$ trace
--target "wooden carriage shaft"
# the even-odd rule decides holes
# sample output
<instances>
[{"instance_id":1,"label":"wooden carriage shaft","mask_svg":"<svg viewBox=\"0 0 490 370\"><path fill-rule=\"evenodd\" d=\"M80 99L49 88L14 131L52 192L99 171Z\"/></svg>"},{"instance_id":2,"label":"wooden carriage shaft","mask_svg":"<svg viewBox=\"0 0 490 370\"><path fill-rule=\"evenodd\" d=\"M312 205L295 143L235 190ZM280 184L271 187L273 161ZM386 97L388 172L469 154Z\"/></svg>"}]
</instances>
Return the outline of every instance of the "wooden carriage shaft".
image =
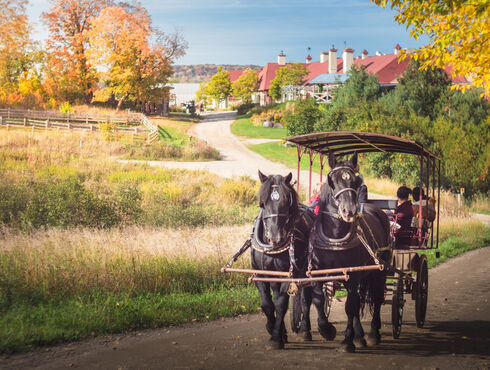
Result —
<instances>
[{"instance_id":1,"label":"wooden carriage shaft","mask_svg":"<svg viewBox=\"0 0 490 370\"><path fill-rule=\"evenodd\" d=\"M365 271L374 270L382 270L384 269L384 265L380 264L380 265L358 266L354 267L336 268L332 269L314 270L307 272L307 276L313 275L330 274L341 273L346 274L349 272Z\"/></svg>"},{"instance_id":2,"label":"wooden carriage shaft","mask_svg":"<svg viewBox=\"0 0 490 370\"><path fill-rule=\"evenodd\" d=\"M227 268L223 268L222 267L221 272L226 273L236 273L253 274L257 274L273 276L288 277L290 276L289 272L279 271L261 270L249 269Z\"/></svg>"},{"instance_id":3,"label":"wooden carriage shaft","mask_svg":"<svg viewBox=\"0 0 490 370\"><path fill-rule=\"evenodd\" d=\"M308 278L284 278L262 277L252 276L249 278L249 282L267 282L288 283L297 283L297 284L309 282L314 282L337 281L349 281L349 275L340 275L338 276L312 277Z\"/></svg>"}]
</instances>

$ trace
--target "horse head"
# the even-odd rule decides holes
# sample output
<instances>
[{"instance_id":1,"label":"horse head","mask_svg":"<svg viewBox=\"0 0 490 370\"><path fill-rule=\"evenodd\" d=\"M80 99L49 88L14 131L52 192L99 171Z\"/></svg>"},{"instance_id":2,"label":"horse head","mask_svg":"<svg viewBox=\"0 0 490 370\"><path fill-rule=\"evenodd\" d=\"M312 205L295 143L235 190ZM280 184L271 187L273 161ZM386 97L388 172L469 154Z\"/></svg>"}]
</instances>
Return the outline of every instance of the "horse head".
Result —
<instances>
[{"instance_id":1,"label":"horse head","mask_svg":"<svg viewBox=\"0 0 490 370\"><path fill-rule=\"evenodd\" d=\"M291 184L292 172L284 177L280 175L265 175L259 171L259 178L261 182L261 186L259 192L259 205L262 210L262 218L264 226L264 236L267 242L273 246L278 246L283 244L290 233L292 229L298 209L298 197L296 192Z\"/></svg>"},{"instance_id":2,"label":"horse head","mask_svg":"<svg viewBox=\"0 0 490 370\"><path fill-rule=\"evenodd\" d=\"M357 198L357 192L362 183L361 178L355 174L357 163L357 151L349 160L338 162L333 153L329 152L329 163L331 170L327 177L327 182L328 186L325 186L322 195L322 199L327 202L327 206L336 207L340 218L347 222L352 223L358 215L359 209L359 204Z\"/></svg>"}]
</instances>

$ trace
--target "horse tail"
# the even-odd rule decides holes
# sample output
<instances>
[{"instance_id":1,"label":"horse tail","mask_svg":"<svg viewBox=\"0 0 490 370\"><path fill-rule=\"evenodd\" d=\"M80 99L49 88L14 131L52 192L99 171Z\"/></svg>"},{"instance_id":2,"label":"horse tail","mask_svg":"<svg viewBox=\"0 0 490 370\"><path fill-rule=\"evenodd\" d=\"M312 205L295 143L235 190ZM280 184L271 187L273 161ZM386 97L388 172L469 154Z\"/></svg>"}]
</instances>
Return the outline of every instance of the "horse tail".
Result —
<instances>
[{"instance_id":1,"label":"horse tail","mask_svg":"<svg viewBox=\"0 0 490 370\"><path fill-rule=\"evenodd\" d=\"M361 280L360 283L359 292L361 304L361 316L364 316L364 311L367 304L368 307L371 314L373 313L374 309L374 299L371 298L374 297L374 284L371 273L367 273Z\"/></svg>"}]
</instances>

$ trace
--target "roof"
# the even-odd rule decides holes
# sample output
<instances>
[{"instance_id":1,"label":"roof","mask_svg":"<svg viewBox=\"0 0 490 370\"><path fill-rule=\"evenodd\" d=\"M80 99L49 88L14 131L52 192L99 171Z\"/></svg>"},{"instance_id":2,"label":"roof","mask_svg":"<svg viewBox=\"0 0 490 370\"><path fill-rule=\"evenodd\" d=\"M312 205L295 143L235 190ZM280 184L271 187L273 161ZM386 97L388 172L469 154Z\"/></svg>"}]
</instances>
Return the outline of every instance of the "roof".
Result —
<instances>
[{"instance_id":1,"label":"roof","mask_svg":"<svg viewBox=\"0 0 490 370\"><path fill-rule=\"evenodd\" d=\"M230 81L233 82L237 80L243 74L244 70L230 70L226 71L228 72L230 77Z\"/></svg>"},{"instance_id":2,"label":"roof","mask_svg":"<svg viewBox=\"0 0 490 370\"><path fill-rule=\"evenodd\" d=\"M376 133L367 132L345 131L332 131L330 132L324 132L301 135L287 138L285 140L305 148L324 154L334 153L336 155L345 155L355 153L379 152L396 153L404 153L416 155L426 155L438 160L441 159L422 145L414 141L394 136Z\"/></svg>"},{"instance_id":3,"label":"roof","mask_svg":"<svg viewBox=\"0 0 490 370\"><path fill-rule=\"evenodd\" d=\"M324 73L320 74L314 78L308 83L313 84L325 84L344 83L349 77L349 75L344 73L331 74L327 73Z\"/></svg>"}]
</instances>

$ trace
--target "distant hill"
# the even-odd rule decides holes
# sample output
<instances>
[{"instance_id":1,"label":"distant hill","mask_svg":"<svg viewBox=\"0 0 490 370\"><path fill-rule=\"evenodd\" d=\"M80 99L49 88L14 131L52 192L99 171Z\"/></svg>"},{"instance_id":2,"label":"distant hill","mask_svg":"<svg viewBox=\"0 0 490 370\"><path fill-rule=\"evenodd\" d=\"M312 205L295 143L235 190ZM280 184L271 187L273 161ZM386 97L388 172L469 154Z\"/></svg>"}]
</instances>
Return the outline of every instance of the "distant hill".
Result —
<instances>
[{"instance_id":1,"label":"distant hill","mask_svg":"<svg viewBox=\"0 0 490 370\"><path fill-rule=\"evenodd\" d=\"M202 64L198 65L177 65L173 66L174 72L170 82L179 83L198 83L209 80L217 71L218 65L212 64ZM263 67L256 65L220 65L226 70L244 70L248 68L260 71Z\"/></svg>"}]
</instances>

